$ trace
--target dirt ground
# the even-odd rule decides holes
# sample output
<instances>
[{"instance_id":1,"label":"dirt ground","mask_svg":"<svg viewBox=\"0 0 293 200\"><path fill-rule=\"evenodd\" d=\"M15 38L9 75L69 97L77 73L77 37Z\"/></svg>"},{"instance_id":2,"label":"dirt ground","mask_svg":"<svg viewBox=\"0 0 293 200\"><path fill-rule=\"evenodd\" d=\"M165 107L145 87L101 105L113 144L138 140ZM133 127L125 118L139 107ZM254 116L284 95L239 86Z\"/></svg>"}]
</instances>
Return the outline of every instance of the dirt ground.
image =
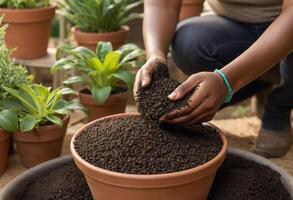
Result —
<instances>
[{"instance_id":1,"label":"dirt ground","mask_svg":"<svg viewBox=\"0 0 293 200\"><path fill-rule=\"evenodd\" d=\"M225 132L229 140L229 146L237 148L250 151L254 143L257 134L260 127L260 121L257 117L253 116L249 113L249 109L245 106L241 105L242 106L235 106L224 110L220 112L212 122L215 125ZM7 171L0 179L0 189L11 180L18 175L26 170L21 164L18 156L19 155L15 154L10 157L9 162L9 166ZM69 146L70 140L72 136L76 131L76 130L82 126L81 119L75 116L81 116L76 114L72 119L65 138L63 148L62 155L70 154ZM276 163L281 166L293 175L293 145L289 152L284 157L276 159L271 159ZM136 111L135 107L131 106L127 108L127 112L134 112Z\"/></svg>"}]
</instances>

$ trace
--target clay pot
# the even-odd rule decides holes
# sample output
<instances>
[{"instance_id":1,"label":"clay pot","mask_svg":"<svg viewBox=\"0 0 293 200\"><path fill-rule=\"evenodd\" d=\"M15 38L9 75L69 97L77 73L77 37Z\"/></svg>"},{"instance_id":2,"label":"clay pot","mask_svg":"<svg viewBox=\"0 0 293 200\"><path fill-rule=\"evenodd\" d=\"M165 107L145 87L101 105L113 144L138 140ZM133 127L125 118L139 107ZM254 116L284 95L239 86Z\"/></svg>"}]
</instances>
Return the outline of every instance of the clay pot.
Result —
<instances>
[{"instance_id":1,"label":"clay pot","mask_svg":"<svg viewBox=\"0 0 293 200\"><path fill-rule=\"evenodd\" d=\"M72 155L77 166L84 174L93 196L95 200L119 200L123 199L132 200L198 200L206 200L218 168L219 168L224 161L228 146L227 140L222 131L218 130L218 132L223 142L223 146L219 154L213 159L203 165L187 170L168 174L148 175L140 175L126 174L110 171L96 167L87 162L80 157L75 150L74 144L77 137L81 134L86 134L84 130L101 120L106 119L114 119L120 117L125 117L136 116L139 114L119 114L99 119L84 126L73 136L70 146ZM209 124L212 128L216 128L213 125Z\"/></svg>"},{"instance_id":2,"label":"clay pot","mask_svg":"<svg viewBox=\"0 0 293 200\"><path fill-rule=\"evenodd\" d=\"M51 6L51 7L38 8L34 9L10 9L0 8L0 14L3 15L4 13L4 22L9 24L5 38L6 45L10 48L16 48L16 50L12 53L12 57L23 59L33 59L45 56L47 55L47 50L48 42L51 32L51 27L52 21L55 15L55 7Z\"/></svg>"},{"instance_id":3,"label":"clay pot","mask_svg":"<svg viewBox=\"0 0 293 200\"><path fill-rule=\"evenodd\" d=\"M114 49L118 48L125 43L129 31L129 27L127 26L123 26L119 31L106 33L95 33L83 32L78 29L79 28L74 27L72 28L72 32L74 39L76 42L78 46L82 46L87 47L95 51L97 46L98 42L103 41L108 41L112 43Z\"/></svg>"},{"instance_id":4,"label":"clay pot","mask_svg":"<svg viewBox=\"0 0 293 200\"><path fill-rule=\"evenodd\" d=\"M89 122L97 119L103 117L110 115L121 113L124 113L126 108L127 98L128 100L128 94L127 90L121 93L116 94L112 95L108 98L104 104L100 105L97 104L94 100L91 94L87 93L86 90L82 90L79 94L79 99L81 104L85 106L88 110L89 111L89 115L88 120Z\"/></svg>"},{"instance_id":5,"label":"clay pot","mask_svg":"<svg viewBox=\"0 0 293 200\"><path fill-rule=\"evenodd\" d=\"M49 125L40 127L35 130L23 133L19 132L14 133L14 139L16 146L17 151L20 157L21 161L24 166L29 168L39 164L46 161L53 159L60 156L62 148L64 138L69 120L69 116L65 116L63 120L63 128L56 125Z\"/></svg>"},{"instance_id":6,"label":"clay pot","mask_svg":"<svg viewBox=\"0 0 293 200\"><path fill-rule=\"evenodd\" d=\"M0 176L4 174L7 168L8 157L9 147L9 141L11 134L2 129L0 129Z\"/></svg>"},{"instance_id":7,"label":"clay pot","mask_svg":"<svg viewBox=\"0 0 293 200\"><path fill-rule=\"evenodd\" d=\"M191 17L198 16L202 13L203 9L203 4L204 0L184 0L182 1L182 5L181 7L179 19L182 21L183 20Z\"/></svg>"}]
</instances>

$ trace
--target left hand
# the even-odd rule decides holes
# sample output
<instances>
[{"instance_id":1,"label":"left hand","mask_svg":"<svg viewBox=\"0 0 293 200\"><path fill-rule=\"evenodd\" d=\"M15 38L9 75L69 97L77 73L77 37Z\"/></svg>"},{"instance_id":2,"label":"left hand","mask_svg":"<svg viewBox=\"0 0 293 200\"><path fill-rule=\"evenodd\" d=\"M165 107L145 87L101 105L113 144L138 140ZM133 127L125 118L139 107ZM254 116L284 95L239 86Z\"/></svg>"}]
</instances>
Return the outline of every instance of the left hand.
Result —
<instances>
[{"instance_id":1,"label":"left hand","mask_svg":"<svg viewBox=\"0 0 293 200\"><path fill-rule=\"evenodd\" d=\"M178 110L175 110L161 117L161 121L173 124L182 124L187 125L199 123L209 121L213 118L216 113L225 100L227 94L227 90L223 80L218 74L211 72L201 72L191 76L168 96L170 100L179 100L189 92L194 89L196 89L188 101L188 105Z\"/></svg>"}]
</instances>

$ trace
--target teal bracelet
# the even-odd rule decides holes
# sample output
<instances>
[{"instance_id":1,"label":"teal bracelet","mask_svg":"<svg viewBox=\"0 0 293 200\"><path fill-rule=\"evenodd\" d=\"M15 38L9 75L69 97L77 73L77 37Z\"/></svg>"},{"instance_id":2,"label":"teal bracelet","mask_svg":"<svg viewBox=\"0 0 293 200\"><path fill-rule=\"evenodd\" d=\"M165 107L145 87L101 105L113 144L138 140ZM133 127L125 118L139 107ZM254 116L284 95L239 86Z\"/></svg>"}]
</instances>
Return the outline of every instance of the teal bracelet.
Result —
<instances>
[{"instance_id":1,"label":"teal bracelet","mask_svg":"<svg viewBox=\"0 0 293 200\"><path fill-rule=\"evenodd\" d=\"M223 80L228 92L228 94L226 98L224 103L229 103L231 100L233 96L233 90L227 77L224 73L217 69L215 69L214 72L218 74Z\"/></svg>"}]
</instances>

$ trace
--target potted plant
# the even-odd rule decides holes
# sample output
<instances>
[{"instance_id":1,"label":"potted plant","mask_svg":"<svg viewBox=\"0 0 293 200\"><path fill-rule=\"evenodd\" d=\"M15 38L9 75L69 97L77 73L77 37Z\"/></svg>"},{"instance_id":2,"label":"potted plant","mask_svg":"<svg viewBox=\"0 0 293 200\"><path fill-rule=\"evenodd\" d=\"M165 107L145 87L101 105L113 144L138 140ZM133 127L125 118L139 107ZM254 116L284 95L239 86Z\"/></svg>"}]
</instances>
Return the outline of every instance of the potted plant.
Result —
<instances>
[{"instance_id":1,"label":"potted plant","mask_svg":"<svg viewBox=\"0 0 293 200\"><path fill-rule=\"evenodd\" d=\"M2 26L0 29L0 102L9 99L13 99L13 96L4 89L4 87L17 88L17 84L30 83L31 80L27 73L27 70L23 67L19 65L14 64L10 58L11 52L5 45L4 39L5 33L7 26ZM11 127L11 122L6 118L8 113L0 104L0 118L1 116L0 125L0 177L4 173L7 167L8 151L12 152L13 148L13 142L12 135L9 131L13 130ZM0 22L1 24L1 17Z\"/></svg>"},{"instance_id":2,"label":"potted plant","mask_svg":"<svg viewBox=\"0 0 293 200\"><path fill-rule=\"evenodd\" d=\"M59 0L58 5L60 14L65 16L65 17L73 26L72 30L73 36L78 46L83 46L95 50L96 46L99 41L110 41L113 45L115 49L122 45L126 41L129 28L126 24L130 21L136 19L141 18L143 14L132 12L134 8L142 4L142 1L124 0L103 0L97 1L75 0Z\"/></svg>"},{"instance_id":3,"label":"potted plant","mask_svg":"<svg viewBox=\"0 0 293 200\"><path fill-rule=\"evenodd\" d=\"M17 49L13 52L12 56L16 58L23 59L32 59L41 57L47 55L47 50L48 42L51 31L51 25L53 18L55 14L55 7L50 5L50 0L4 0L0 2L0 14L4 16L4 23L9 25L6 36L5 40L8 47Z\"/></svg>"},{"instance_id":4,"label":"potted plant","mask_svg":"<svg viewBox=\"0 0 293 200\"><path fill-rule=\"evenodd\" d=\"M182 4L180 12L180 17L179 15L180 20L183 20L191 17L198 16L202 13L203 9L203 6L204 0L182 0Z\"/></svg>"},{"instance_id":5,"label":"potted plant","mask_svg":"<svg viewBox=\"0 0 293 200\"><path fill-rule=\"evenodd\" d=\"M109 115L124 112L128 95L127 94L128 89L132 88L134 80L131 70L136 64L135 60L144 54L144 51L133 44L128 44L121 46L118 50L114 51L110 42L99 42L96 48L96 52L93 51L85 47L79 47L75 48L66 46L59 48L57 52L57 59L59 59L51 68L53 73L60 70L76 69L83 74L80 76L73 76L63 82L67 85L76 84L84 84L85 88L80 91L79 95L80 101L89 111L89 120L91 121L98 118ZM66 54L65 58L60 59L62 53Z\"/></svg>"},{"instance_id":6,"label":"potted plant","mask_svg":"<svg viewBox=\"0 0 293 200\"><path fill-rule=\"evenodd\" d=\"M8 87L4 87L5 91L14 97L14 99L9 99L1 101L1 105L5 112L6 113L0 112L0 123L3 124L10 122L9 131L14 132L14 140L22 162L25 167L32 167L40 163L60 156L64 137L69 119L68 111L75 109L84 109L77 102L69 102L62 99L62 95L75 94L75 92L68 88L58 89L52 90L51 88L36 84L20 84L18 89L13 89Z\"/></svg>"}]
</instances>

